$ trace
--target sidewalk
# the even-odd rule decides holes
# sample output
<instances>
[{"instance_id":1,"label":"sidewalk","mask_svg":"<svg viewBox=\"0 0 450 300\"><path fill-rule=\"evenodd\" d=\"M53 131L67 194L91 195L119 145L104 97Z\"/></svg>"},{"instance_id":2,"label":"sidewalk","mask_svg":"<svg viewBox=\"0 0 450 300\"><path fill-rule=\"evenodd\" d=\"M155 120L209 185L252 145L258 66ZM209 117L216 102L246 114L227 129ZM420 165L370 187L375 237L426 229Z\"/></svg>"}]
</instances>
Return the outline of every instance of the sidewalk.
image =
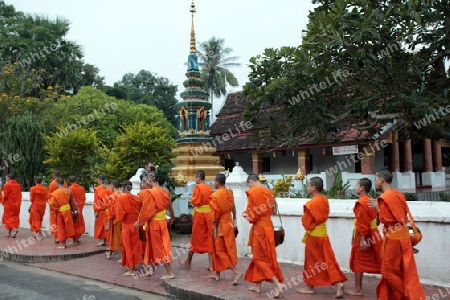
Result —
<instances>
[{"instance_id":1,"label":"sidewalk","mask_svg":"<svg viewBox=\"0 0 450 300\"><path fill-rule=\"evenodd\" d=\"M35 257L46 257L47 262L36 263L31 261L30 265L41 268L119 285L184 300L195 299L239 299L243 300L258 299L270 299L270 291L274 286L269 283L263 283L261 295L246 290L249 284L242 279L237 286L231 286L231 271L223 272L219 283L207 277L209 273L206 269L208 265L207 255L195 255L190 269L179 266L178 261L186 258L187 252L183 247L189 242L189 236L176 236L172 243L174 260L172 265L177 278L163 281L158 278L163 275L165 271L163 267L158 267L154 276L150 277L135 277L122 275L126 270L116 262L121 258L121 253L116 253L111 259L107 259L104 253L104 249L95 248L96 241L89 237L83 237L81 244L68 246L66 250L57 250L52 238L50 236L43 240L37 241L35 245L31 245L14 255L26 257L31 254ZM295 292L296 288L306 286L302 283L298 283L295 278L302 274L302 266L291 264L280 264L285 278L285 283L288 288L283 294L283 299L330 299L334 297L335 291L334 287L316 288L316 295L300 295ZM358 297L346 296L350 299L376 299L375 288L379 279L367 276L364 280L364 297ZM439 295L441 300L443 295L450 294L450 289L428 286L424 286L425 291L428 296ZM1 229L0 250L18 243L12 240L4 237L4 229ZM239 258L238 269L244 274L251 259ZM348 278L345 288L350 290L355 279L352 274L346 274ZM21 229L18 235L18 239L25 239L31 236L26 229ZM82 255L86 256L82 258L70 259ZM64 254L66 258L61 259Z\"/></svg>"}]
</instances>

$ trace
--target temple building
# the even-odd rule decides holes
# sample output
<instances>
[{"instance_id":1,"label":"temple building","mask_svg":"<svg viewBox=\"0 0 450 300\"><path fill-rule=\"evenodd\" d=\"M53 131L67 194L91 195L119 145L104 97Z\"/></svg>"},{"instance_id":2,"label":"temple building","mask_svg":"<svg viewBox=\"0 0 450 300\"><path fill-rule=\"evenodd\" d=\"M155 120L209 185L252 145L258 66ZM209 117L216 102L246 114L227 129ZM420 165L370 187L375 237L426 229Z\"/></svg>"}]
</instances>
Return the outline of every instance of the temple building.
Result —
<instances>
[{"instance_id":1,"label":"temple building","mask_svg":"<svg viewBox=\"0 0 450 300\"><path fill-rule=\"evenodd\" d=\"M212 145L212 138L210 135L210 112L212 105L208 100L208 93L203 89L204 83L200 78L200 74L197 55L194 22L194 16L196 8L193 0L190 9L192 15L190 39L190 51L188 57L188 67L186 75L187 79L183 83L185 90L180 95L183 100L175 105L179 112L177 116L179 137L177 140L178 147L172 151L177 154L176 158L172 160L175 166L172 170L172 176L176 178L185 176L187 180L193 181L196 170L203 170L206 175L206 180L213 180L216 175L225 169L220 164L219 157L213 155L216 150Z\"/></svg>"},{"instance_id":2,"label":"temple building","mask_svg":"<svg viewBox=\"0 0 450 300\"><path fill-rule=\"evenodd\" d=\"M300 139L296 146L285 145L281 137L279 143L266 144L262 138L258 138L257 132L267 131L272 121L282 122L283 116L274 108L270 108L260 115L262 123L257 127L247 123L243 131L242 116L246 106L246 100L239 91L228 95L224 105L211 127L211 135L214 139L214 145L217 149L216 155L220 155L221 164L230 171L237 161L247 173L263 174L267 178L279 178L281 174L288 175L296 174L300 168L303 174L309 177L315 175L321 176L324 180L325 188L331 188L336 174L340 172L343 182L350 181L352 188L357 179L366 176L373 179L376 171L387 169L394 173L394 186L404 191L429 190L442 190L450 185L450 176L444 172L443 161L443 152L450 154L450 142L443 140L432 140L426 139L420 143L413 144L410 140L403 142L398 141L398 135L395 122L391 123L380 129L376 136L369 136L368 132L359 132L354 129L342 132L339 143L332 141L319 144L313 140L307 139Z\"/></svg>"}]
</instances>

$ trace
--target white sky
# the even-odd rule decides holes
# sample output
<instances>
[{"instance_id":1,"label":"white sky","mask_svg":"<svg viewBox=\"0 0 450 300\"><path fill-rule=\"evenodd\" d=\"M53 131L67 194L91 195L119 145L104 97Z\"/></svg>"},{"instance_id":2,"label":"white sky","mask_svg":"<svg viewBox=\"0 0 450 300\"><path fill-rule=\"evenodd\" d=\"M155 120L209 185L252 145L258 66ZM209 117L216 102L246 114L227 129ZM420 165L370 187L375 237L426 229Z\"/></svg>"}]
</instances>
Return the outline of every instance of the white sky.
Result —
<instances>
[{"instance_id":1,"label":"white sky","mask_svg":"<svg viewBox=\"0 0 450 300\"><path fill-rule=\"evenodd\" d=\"M187 57L189 53L190 24L191 18L189 11L191 0L76 0L6 0L5 3L14 5L16 9L27 13L47 15L52 18L58 16L67 18L71 23L68 39L73 40L83 46L85 61L98 67L107 84L111 85L128 72L136 73L140 70L144 69L165 77L178 87L178 95L185 88L181 85L185 78ZM202 42L214 36L225 39L225 45L233 49L233 56L239 56L242 66L231 70L237 77L241 86L246 82L249 71L248 62L251 57L263 52L265 48L287 46L298 46L301 42L302 30L306 29L308 12L314 8L310 0L230 0L226 1L210 0L196 0L195 28L197 41ZM241 90L241 87L228 90L230 91Z\"/></svg>"}]
</instances>

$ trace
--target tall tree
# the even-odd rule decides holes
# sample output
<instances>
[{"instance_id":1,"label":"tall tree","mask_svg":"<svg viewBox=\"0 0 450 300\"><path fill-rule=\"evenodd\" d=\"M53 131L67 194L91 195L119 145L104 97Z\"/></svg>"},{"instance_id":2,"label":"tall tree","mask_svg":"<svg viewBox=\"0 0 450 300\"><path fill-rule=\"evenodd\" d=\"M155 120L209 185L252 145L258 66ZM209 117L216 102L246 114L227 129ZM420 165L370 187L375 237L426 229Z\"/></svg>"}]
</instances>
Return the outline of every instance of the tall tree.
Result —
<instances>
[{"instance_id":1,"label":"tall tree","mask_svg":"<svg viewBox=\"0 0 450 300\"><path fill-rule=\"evenodd\" d=\"M450 138L450 113L435 113L446 106L450 99L449 91L450 85L448 62L450 58L450 10L449 1L379 1L345 0L333 1L321 0L313 2L320 4L309 16L309 23L301 46L294 48L268 49L262 54L251 59L249 82L244 88L244 95L250 99L246 114L247 119L258 121L258 111L270 106L278 107L284 117L283 128L276 126L271 127L271 137L279 137L281 132L291 144L297 143L299 138L307 136L321 142L331 137L339 139L339 133L353 127L361 132L366 130L375 134L381 126L396 123L405 138ZM417 122L429 119L424 130Z\"/></svg>"},{"instance_id":2,"label":"tall tree","mask_svg":"<svg viewBox=\"0 0 450 300\"><path fill-rule=\"evenodd\" d=\"M129 73L125 74L120 81L115 83L113 87L105 87L104 90L108 95L116 97L120 99L129 100L138 104L142 104L154 106L162 111L169 122L176 126L175 115L178 113L174 106L177 102L175 97L177 90L177 86L173 85L167 78L158 76L147 70L140 70L137 74Z\"/></svg>"},{"instance_id":3,"label":"tall tree","mask_svg":"<svg viewBox=\"0 0 450 300\"><path fill-rule=\"evenodd\" d=\"M33 81L32 88L26 90L21 89L20 97L34 96L39 97L41 92L50 88L60 93L76 93L81 86L97 84L102 81L98 74L98 69L90 65L85 65L83 61L83 53L80 45L66 38L70 28L70 23L67 19L61 18L51 19L45 16L37 15L28 15L16 10L12 5L7 5L0 0L0 68L10 63L14 68L12 73L17 75L19 81ZM17 90L17 86L0 84L1 91L9 94Z\"/></svg>"},{"instance_id":4,"label":"tall tree","mask_svg":"<svg viewBox=\"0 0 450 300\"><path fill-rule=\"evenodd\" d=\"M234 86L238 86L238 81L234 74L228 68L239 66L242 64L235 62L240 58L236 56L230 56L233 51L230 47L225 47L225 40L213 37L205 42L200 43L197 50L197 53L201 70L201 78L205 83L205 88L209 93L211 103L213 104L214 96L219 97L226 94L226 90L227 84ZM214 115L214 104L211 110Z\"/></svg>"},{"instance_id":5,"label":"tall tree","mask_svg":"<svg viewBox=\"0 0 450 300\"><path fill-rule=\"evenodd\" d=\"M3 171L11 170L17 174L17 178L24 190L28 190L34 183L34 177L43 174L44 168L42 163L45 157L44 146L44 140L41 135L45 132L45 127L39 121L30 111L26 111L23 115L14 116L8 119L2 133L1 153L3 158L1 163Z\"/></svg>"}]
</instances>

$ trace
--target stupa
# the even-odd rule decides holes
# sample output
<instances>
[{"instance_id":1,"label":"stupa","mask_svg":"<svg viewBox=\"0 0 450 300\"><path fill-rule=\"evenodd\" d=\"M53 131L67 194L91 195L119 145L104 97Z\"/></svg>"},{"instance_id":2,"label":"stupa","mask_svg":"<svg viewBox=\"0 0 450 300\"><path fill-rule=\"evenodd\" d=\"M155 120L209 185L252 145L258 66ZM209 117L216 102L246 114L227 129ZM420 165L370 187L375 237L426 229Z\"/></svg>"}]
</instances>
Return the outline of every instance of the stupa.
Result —
<instances>
[{"instance_id":1,"label":"stupa","mask_svg":"<svg viewBox=\"0 0 450 300\"><path fill-rule=\"evenodd\" d=\"M177 120L179 137L177 140L178 147L172 151L178 156L172 160L175 166L172 170L172 177L176 177L182 170L188 181L193 181L196 170L203 170L206 176L206 180L213 180L216 175L225 169L220 164L220 158L212 155L216 152L213 141L210 135L210 112L212 105L208 100L208 94L204 89L204 83L200 78L200 72L198 62L194 24L194 16L196 9L194 1L192 1L190 11L192 15L190 39L190 52L188 58L188 66L186 75L187 79L183 83L185 90L180 95L183 100L175 105L178 110Z\"/></svg>"}]
</instances>

